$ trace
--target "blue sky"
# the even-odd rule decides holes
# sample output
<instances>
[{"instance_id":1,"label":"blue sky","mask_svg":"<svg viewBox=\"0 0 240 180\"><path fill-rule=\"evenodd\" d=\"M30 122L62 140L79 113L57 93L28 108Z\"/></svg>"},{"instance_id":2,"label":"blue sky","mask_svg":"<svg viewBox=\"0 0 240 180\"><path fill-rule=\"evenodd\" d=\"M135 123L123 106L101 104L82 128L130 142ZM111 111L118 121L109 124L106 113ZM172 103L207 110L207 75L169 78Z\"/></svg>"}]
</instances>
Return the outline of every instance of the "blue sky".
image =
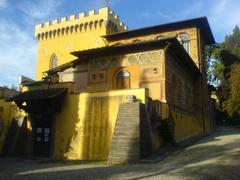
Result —
<instances>
[{"instance_id":1,"label":"blue sky","mask_svg":"<svg viewBox=\"0 0 240 180\"><path fill-rule=\"evenodd\" d=\"M87 11L91 9L99 9L105 5L105 0L0 0L0 86L6 85L11 87L11 84L18 85L18 80L20 75L25 75L35 79L35 71L37 56L37 43L34 37L34 28L36 24L50 20L73 14L77 14L82 11ZM202 16L207 16L214 34L216 41L220 42L224 40L225 35L230 33L236 24L240 25L240 0L147 0L110 0L109 5L120 17L123 22L131 29L187 19Z\"/></svg>"}]
</instances>

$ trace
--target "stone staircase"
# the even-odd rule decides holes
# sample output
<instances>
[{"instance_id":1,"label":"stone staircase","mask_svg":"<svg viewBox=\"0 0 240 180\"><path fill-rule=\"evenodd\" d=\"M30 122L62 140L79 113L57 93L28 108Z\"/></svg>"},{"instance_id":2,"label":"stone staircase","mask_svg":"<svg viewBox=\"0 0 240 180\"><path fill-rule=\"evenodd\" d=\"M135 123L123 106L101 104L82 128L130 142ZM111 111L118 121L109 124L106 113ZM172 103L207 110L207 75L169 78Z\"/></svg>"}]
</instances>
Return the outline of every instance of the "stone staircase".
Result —
<instances>
[{"instance_id":1,"label":"stone staircase","mask_svg":"<svg viewBox=\"0 0 240 180\"><path fill-rule=\"evenodd\" d=\"M150 122L149 124L145 115L144 117L144 105L138 102L133 103L120 105L113 135L112 141L112 145L109 153L108 160L109 163L131 163L139 161L139 159L145 155L148 155L151 150L151 139ZM146 146L146 143L150 144L150 146Z\"/></svg>"}]
</instances>

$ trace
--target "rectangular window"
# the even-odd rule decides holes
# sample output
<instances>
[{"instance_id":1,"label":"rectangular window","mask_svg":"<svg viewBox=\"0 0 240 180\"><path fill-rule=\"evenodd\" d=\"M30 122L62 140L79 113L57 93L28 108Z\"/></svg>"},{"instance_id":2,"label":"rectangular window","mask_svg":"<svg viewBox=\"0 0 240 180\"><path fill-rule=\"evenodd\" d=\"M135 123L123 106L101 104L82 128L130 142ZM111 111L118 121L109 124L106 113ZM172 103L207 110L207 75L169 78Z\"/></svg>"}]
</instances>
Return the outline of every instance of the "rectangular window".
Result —
<instances>
[{"instance_id":1,"label":"rectangular window","mask_svg":"<svg viewBox=\"0 0 240 180\"><path fill-rule=\"evenodd\" d=\"M106 77L105 76L105 71L98 71L94 72L90 72L89 75L90 73L89 77L89 81L90 83L94 83L105 82Z\"/></svg>"}]
</instances>

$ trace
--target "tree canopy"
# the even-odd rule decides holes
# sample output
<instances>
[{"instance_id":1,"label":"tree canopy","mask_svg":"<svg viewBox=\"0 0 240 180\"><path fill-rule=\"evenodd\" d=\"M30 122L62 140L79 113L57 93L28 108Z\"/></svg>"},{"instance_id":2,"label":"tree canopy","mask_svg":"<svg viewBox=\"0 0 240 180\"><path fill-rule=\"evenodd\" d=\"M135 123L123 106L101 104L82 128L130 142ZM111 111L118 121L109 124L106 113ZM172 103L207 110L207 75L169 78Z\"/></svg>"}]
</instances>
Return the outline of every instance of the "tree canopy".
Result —
<instances>
[{"instance_id":1,"label":"tree canopy","mask_svg":"<svg viewBox=\"0 0 240 180\"><path fill-rule=\"evenodd\" d=\"M218 85L218 89L217 94L220 102L220 106L221 110L227 113L229 117L240 117L240 30L237 25L233 30L232 34L226 36L224 42L218 44L214 47L212 55L213 59L211 62L209 70L209 81Z\"/></svg>"}]
</instances>

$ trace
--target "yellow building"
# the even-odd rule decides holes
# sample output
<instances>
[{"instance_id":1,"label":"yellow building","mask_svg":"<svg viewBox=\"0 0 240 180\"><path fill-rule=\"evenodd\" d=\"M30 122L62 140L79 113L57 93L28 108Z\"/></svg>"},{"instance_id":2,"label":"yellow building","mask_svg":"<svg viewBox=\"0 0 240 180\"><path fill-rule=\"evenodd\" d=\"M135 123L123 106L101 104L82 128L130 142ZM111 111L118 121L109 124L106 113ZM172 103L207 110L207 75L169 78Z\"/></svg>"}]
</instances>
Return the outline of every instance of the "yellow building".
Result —
<instances>
[{"instance_id":1,"label":"yellow building","mask_svg":"<svg viewBox=\"0 0 240 180\"><path fill-rule=\"evenodd\" d=\"M18 91L14 90L4 87L0 87L0 153L3 153L3 149L6 153L7 150L9 154L14 153L9 147L12 145L14 146L15 145L14 141L16 140L10 138L11 131L13 131L13 124L16 123L22 124L22 117L24 117L23 114L14 102L8 102L7 100L12 97L18 95L19 93ZM9 140L12 142L7 142Z\"/></svg>"},{"instance_id":2,"label":"yellow building","mask_svg":"<svg viewBox=\"0 0 240 180\"><path fill-rule=\"evenodd\" d=\"M176 22L128 31L126 26L120 21L118 16L110 9L106 7L101 9L97 12L91 10L88 14L80 13L78 16L74 15L42 24L36 26L35 35L38 41L38 60L36 73L38 81L24 84L23 88L25 92L13 99L19 107L29 114L31 125L31 156L37 156L53 157L57 159L102 160L107 160L111 162L128 162L147 157L153 152L158 150L167 143L178 143L190 138L203 135L212 131L209 93L206 78L206 61L204 54L206 45L215 43L208 21L205 17Z\"/></svg>"}]
</instances>

